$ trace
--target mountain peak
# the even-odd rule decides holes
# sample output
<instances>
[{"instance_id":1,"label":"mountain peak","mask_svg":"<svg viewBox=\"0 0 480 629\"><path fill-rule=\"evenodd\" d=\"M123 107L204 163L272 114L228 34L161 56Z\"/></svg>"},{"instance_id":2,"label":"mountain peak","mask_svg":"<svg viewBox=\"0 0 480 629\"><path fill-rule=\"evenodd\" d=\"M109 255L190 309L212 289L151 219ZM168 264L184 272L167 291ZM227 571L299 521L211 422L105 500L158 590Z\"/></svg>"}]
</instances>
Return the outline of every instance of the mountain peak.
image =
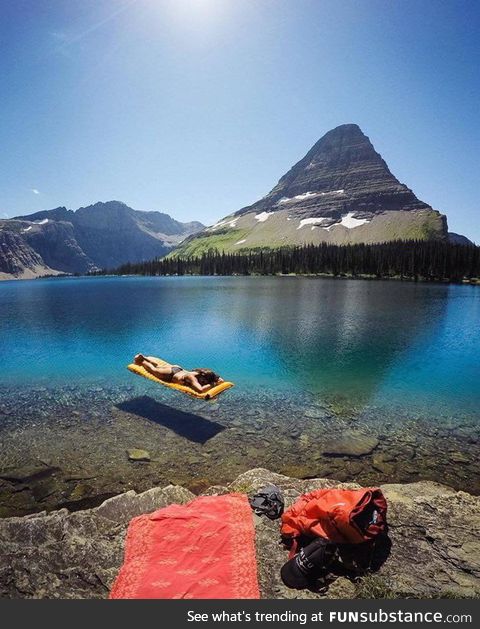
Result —
<instances>
[{"instance_id":1,"label":"mountain peak","mask_svg":"<svg viewBox=\"0 0 480 629\"><path fill-rule=\"evenodd\" d=\"M328 131L325 135L331 134L348 133L359 133L365 135L358 124L354 123L344 123L346 124L339 125Z\"/></svg>"},{"instance_id":2,"label":"mountain peak","mask_svg":"<svg viewBox=\"0 0 480 629\"><path fill-rule=\"evenodd\" d=\"M447 233L446 218L419 199L392 174L386 163L359 126L354 123L340 125L324 134L311 148L278 182L266 196L220 221L182 244L177 251L177 255L197 255L221 244L223 251L238 251L265 247L270 248L327 242L336 244L385 242L400 239L445 239Z\"/></svg>"},{"instance_id":3,"label":"mountain peak","mask_svg":"<svg viewBox=\"0 0 480 629\"><path fill-rule=\"evenodd\" d=\"M101 211L118 211L133 210L123 202L115 200L105 201L106 202L100 201L96 202L88 206L81 207L75 212L94 211L96 212Z\"/></svg>"},{"instance_id":4,"label":"mountain peak","mask_svg":"<svg viewBox=\"0 0 480 629\"><path fill-rule=\"evenodd\" d=\"M370 140L356 123L347 123L339 126L329 131L317 141L301 160L296 163L279 181L277 185L262 199L251 206L242 209L236 214L241 214L252 211L275 211L285 209L285 203L291 203L296 214L300 215L304 209L311 216L320 216L322 212L380 212L399 209L408 210L430 208L427 204L419 200L409 188L399 182L391 172L380 154L376 152Z\"/></svg>"},{"instance_id":5,"label":"mountain peak","mask_svg":"<svg viewBox=\"0 0 480 629\"><path fill-rule=\"evenodd\" d=\"M69 221L73 215L73 211L68 209L64 206L60 206L50 210L41 210L29 215L11 217L15 220L36 221L43 220L47 218L52 220L61 221Z\"/></svg>"},{"instance_id":6,"label":"mountain peak","mask_svg":"<svg viewBox=\"0 0 480 629\"><path fill-rule=\"evenodd\" d=\"M319 146L328 141L338 141L347 139L367 142L370 143L369 139L365 133L362 130L358 124L354 123L347 123L338 126L330 130L323 135L312 148L311 150Z\"/></svg>"}]
</instances>

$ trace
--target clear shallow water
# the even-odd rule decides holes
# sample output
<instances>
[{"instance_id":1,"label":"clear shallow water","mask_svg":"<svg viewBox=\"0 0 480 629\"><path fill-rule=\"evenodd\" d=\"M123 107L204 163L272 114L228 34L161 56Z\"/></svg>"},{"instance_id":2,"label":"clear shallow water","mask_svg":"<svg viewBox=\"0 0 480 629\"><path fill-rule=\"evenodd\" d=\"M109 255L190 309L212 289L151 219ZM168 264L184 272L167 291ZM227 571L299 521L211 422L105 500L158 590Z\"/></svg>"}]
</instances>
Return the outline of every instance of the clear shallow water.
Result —
<instances>
[{"instance_id":1,"label":"clear shallow water","mask_svg":"<svg viewBox=\"0 0 480 629\"><path fill-rule=\"evenodd\" d=\"M256 464L303 475L345 473L371 481L428 478L440 480L450 475L452 485L476 483L473 454L478 445L480 394L480 291L477 287L307 278L183 278L84 278L0 283L0 359L2 366L0 389L0 469L42 459L77 470L84 464L114 493L124 481L139 487L168 478L184 482L199 477L209 482L226 479ZM237 384L214 404L192 401L134 376L124 367L138 351L172 360L190 368L209 366ZM326 438L344 436L353 430L379 439L380 445L367 455L324 457L321 450ZM135 445L159 451L160 460L142 468L124 462L125 447ZM71 489L70 485L52 493L57 501ZM396 464L385 459L394 445ZM166 456L167 446L176 456Z\"/></svg>"},{"instance_id":2,"label":"clear shallow water","mask_svg":"<svg viewBox=\"0 0 480 629\"><path fill-rule=\"evenodd\" d=\"M432 411L452 406L458 410L474 410L480 406L480 290L469 286L437 285L300 278L185 278L110 278L49 280L28 282L8 282L0 284L0 355L3 384L94 382L107 378L120 382L130 381L132 376L123 369L136 351L161 356L189 367L211 366L243 389L261 384L278 391L294 387L342 398L353 403L395 400L412 407L427 401Z\"/></svg>"}]
</instances>

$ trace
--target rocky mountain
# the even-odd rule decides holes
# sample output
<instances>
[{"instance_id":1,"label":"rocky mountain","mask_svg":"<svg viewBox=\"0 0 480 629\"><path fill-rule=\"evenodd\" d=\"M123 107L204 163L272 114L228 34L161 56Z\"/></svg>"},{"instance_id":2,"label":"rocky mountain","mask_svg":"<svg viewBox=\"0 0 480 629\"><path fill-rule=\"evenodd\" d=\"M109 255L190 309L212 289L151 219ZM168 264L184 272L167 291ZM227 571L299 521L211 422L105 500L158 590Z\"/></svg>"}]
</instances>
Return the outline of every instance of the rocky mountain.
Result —
<instances>
[{"instance_id":1,"label":"rocky mountain","mask_svg":"<svg viewBox=\"0 0 480 629\"><path fill-rule=\"evenodd\" d=\"M35 277L42 274L55 273L54 270L49 268L41 257L15 229L3 229L4 221L0 221L0 279L9 279L20 277L27 279Z\"/></svg>"},{"instance_id":2,"label":"rocky mountain","mask_svg":"<svg viewBox=\"0 0 480 629\"><path fill-rule=\"evenodd\" d=\"M212 248L228 251L327 242L336 244L384 242L399 239L445 239L447 235L446 217L418 198L408 187L398 181L382 158L375 150L369 139L356 124L344 124L326 133L297 164L292 167L265 197L225 218L186 241L174 251L175 255L194 255Z\"/></svg>"},{"instance_id":3,"label":"rocky mountain","mask_svg":"<svg viewBox=\"0 0 480 629\"><path fill-rule=\"evenodd\" d=\"M261 599L310 599L314 600L364 598L477 598L480 594L480 566L478 561L480 522L480 502L477 496L429 481L405 484L385 484L381 486L388 503L389 535L366 554L350 547L350 555L342 554L343 563L332 566L322 589L291 590L282 583L280 570L288 558L288 551L280 542L280 522L254 515L257 570ZM125 536L129 520L143 513L148 513L172 504L183 504L195 498L194 494L180 486L170 485L162 488L156 486L140 494L132 490L109 499L93 509L70 512L65 508L57 511L0 519L0 598L39 598L106 599L123 560ZM341 483L332 479L317 478L302 480L281 475L260 468L247 471L227 486L215 486L205 490L204 495L219 495L230 492L254 493L271 484L278 485L284 496L287 509L300 495L319 489L360 487L355 482Z\"/></svg>"},{"instance_id":4,"label":"rocky mountain","mask_svg":"<svg viewBox=\"0 0 480 629\"><path fill-rule=\"evenodd\" d=\"M0 221L0 279L27 278L59 273L82 273L99 268L113 268L130 261L142 261L165 255L186 237L201 230L204 226L198 222L182 223L163 213L154 211L150 212L134 210L118 200L104 203L99 203L73 211L62 207Z\"/></svg>"}]
</instances>

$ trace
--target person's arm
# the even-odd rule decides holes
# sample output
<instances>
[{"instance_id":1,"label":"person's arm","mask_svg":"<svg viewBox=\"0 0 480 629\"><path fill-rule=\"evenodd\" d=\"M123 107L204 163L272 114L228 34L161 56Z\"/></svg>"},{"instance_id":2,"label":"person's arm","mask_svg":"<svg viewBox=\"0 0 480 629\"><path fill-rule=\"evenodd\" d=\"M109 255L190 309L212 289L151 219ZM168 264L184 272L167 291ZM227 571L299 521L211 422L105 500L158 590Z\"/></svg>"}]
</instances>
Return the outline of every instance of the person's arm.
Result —
<instances>
[{"instance_id":1,"label":"person's arm","mask_svg":"<svg viewBox=\"0 0 480 629\"><path fill-rule=\"evenodd\" d=\"M157 358L152 356L148 356L143 358L157 368L164 368L165 365L164 362Z\"/></svg>"},{"instance_id":2,"label":"person's arm","mask_svg":"<svg viewBox=\"0 0 480 629\"><path fill-rule=\"evenodd\" d=\"M198 392L202 393L210 389L212 387L211 386L207 384L202 386L194 375L190 374L184 379L186 379L192 388Z\"/></svg>"}]
</instances>

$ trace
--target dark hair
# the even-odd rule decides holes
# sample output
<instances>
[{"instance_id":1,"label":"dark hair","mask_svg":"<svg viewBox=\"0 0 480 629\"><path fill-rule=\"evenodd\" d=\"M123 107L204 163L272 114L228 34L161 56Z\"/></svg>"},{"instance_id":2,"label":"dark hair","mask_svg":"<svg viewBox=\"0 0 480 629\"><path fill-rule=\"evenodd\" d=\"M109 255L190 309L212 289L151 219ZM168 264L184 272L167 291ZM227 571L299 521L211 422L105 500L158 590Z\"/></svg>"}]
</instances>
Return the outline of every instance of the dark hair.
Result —
<instances>
[{"instance_id":1,"label":"dark hair","mask_svg":"<svg viewBox=\"0 0 480 629\"><path fill-rule=\"evenodd\" d=\"M196 368L193 370L197 375L197 379L201 386L212 384L211 385L216 383L219 379L219 377L216 373L209 369L201 368Z\"/></svg>"}]
</instances>

